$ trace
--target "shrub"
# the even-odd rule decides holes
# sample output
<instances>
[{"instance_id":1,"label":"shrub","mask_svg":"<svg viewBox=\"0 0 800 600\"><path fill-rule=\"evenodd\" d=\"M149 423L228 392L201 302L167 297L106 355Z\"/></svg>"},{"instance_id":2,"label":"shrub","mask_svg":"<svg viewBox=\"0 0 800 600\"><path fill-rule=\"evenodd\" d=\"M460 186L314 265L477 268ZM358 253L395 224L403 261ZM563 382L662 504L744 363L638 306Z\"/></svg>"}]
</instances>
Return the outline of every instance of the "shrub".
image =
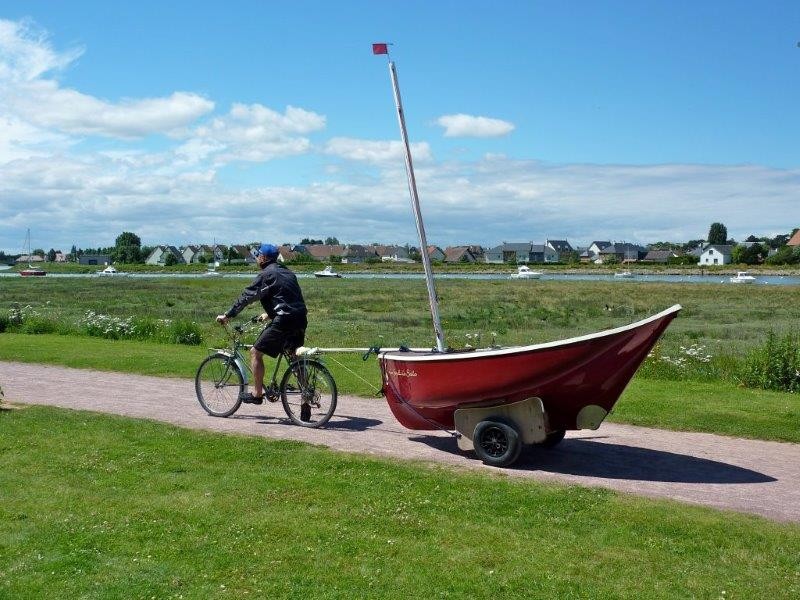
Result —
<instances>
[{"instance_id":1,"label":"shrub","mask_svg":"<svg viewBox=\"0 0 800 600\"><path fill-rule=\"evenodd\" d=\"M711 378L718 378L720 374L713 356L707 352L706 348L699 344L693 344L689 346L680 346L679 351L672 354L666 354L660 344L656 344L643 363L639 370L640 375L649 378L667 380L699 380Z\"/></svg>"},{"instance_id":2,"label":"shrub","mask_svg":"<svg viewBox=\"0 0 800 600\"><path fill-rule=\"evenodd\" d=\"M745 386L778 391L796 392L800 391L800 337L794 333L789 333L782 339L778 339L774 332L770 331L764 344L750 353L745 362L741 374L741 381Z\"/></svg>"},{"instance_id":3,"label":"shrub","mask_svg":"<svg viewBox=\"0 0 800 600\"><path fill-rule=\"evenodd\" d=\"M87 335L95 337L100 337L108 339L129 339L133 337L134 333L133 318L124 319L107 315L100 314L93 311L87 311L79 323L79 325Z\"/></svg>"},{"instance_id":4,"label":"shrub","mask_svg":"<svg viewBox=\"0 0 800 600\"><path fill-rule=\"evenodd\" d=\"M59 326L58 322L47 318L38 314L33 314L25 319L21 327L21 332L28 334L46 334L57 333Z\"/></svg>"},{"instance_id":5,"label":"shrub","mask_svg":"<svg viewBox=\"0 0 800 600\"><path fill-rule=\"evenodd\" d=\"M197 324L189 321L174 321L169 325L168 332L168 342L186 345L199 345L202 341L202 332Z\"/></svg>"},{"instance_id":6,"label":"shrub","mask_svg":"<svg viewBox=\"0 0 800 600\"><path fill-rule=\"evenodd\" d=\"M0 333L2 333L9 329L11 322L9 316L5 314L0 314Z\"/></svg>"}]
</instances>

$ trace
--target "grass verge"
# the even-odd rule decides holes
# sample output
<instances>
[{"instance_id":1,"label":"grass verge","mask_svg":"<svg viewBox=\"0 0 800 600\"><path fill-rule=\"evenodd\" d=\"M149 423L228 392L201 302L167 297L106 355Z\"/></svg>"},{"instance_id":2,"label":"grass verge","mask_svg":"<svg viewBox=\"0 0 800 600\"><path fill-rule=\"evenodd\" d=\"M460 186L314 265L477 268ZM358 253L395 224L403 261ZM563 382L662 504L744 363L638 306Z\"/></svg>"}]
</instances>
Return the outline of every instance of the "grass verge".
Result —
<instances>
[{"instance_id":1,"label":"grass verge","mask_svg":"<svg viewBox=\"0 0 800 600\"><path fill-rule=\"evenodd\" d=\"M621 495L608 490L548 485L340 454L305 444L196 432L157 423L41 407L0 413L4 434L0 443L0 490L0 596L17 598L72 597L218 598L227 597L367 598L452 597L599 597L644 598L795 597L800 591L800 528L737 514Z\"/></svg>"},{"instance_id":2,"label":"grass verge","mask_svg":"<svg viewBox=\"0 0 800 600\"><path fill-rule=\"evenodd\" d=\"M715 433L749 438L800 443L800 395L742 388L719 381L705 382L657 380L636 377L616 405L610 421L667 429ZM11 360L150 375L192 378L201 360L209 351L204 348L53 335L6 334L0 335L0 360ZM336 380L340 392L370 397L381 384L375 357L366 362L353 355L334 355L326 360ZM267 377L272 374L268 365Z\"/></svg>"}]
</instances>

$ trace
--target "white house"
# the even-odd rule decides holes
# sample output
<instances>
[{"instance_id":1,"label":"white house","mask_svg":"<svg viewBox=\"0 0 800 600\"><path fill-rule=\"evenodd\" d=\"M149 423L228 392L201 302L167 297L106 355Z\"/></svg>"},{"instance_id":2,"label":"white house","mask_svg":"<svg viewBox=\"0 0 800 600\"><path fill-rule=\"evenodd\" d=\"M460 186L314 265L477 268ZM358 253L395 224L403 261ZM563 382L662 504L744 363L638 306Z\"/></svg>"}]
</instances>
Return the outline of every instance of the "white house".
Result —
<instances>
[{"instance_id":1,"label":"white house","mask_svg":"<svg viewBox=\"0 0 800 600\"><path fill-rule=\"evenodd\" d=\"M709 245L704 250L700 256L698 265L702 266L715 265L723 265L731 263L731 254L733 246L731 245Z\"/></svg>"},{"instance_id":2,"label":"white house","mask_svg":"<svg viewBox=\"0 0 800 600\"><path fill-rule=\"evenodd\" d=\"M185 262L184 258L180 251L175 246L163 245L159 245L153 249L149 256L146 258L145 263L149 265L158 265L163 266L166 262L166 258L168 254L173 254L176 264L181 264Z\"/></svg>"}]
</instances>

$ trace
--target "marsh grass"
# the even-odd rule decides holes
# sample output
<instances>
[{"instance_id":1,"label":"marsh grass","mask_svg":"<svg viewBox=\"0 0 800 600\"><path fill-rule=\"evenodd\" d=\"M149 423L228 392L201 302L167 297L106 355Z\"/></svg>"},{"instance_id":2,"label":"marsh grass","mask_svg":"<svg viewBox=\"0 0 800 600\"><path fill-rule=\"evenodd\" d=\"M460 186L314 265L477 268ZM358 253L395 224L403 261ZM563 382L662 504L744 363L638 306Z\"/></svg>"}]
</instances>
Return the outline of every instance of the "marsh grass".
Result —
<instances>
[{"instance_id":1,"label":"marsh grass","mask_svg":"<svg viewBox=\"0 0 800 600\"><path fill-rule=\"evenodd\" d=\"M637 498L597 488L543 484L337 453L305 444L183 430L159 423L34 406L26 410L1 412L0 487L4 492L0 508L0 596L10 598L366 598L501 597L727 598L796 597L800 591L800 531L796 526L665 501Z\"/></svg>"},{"instance_id":2,"label":"marsh grass","mask_svg":"<svg viewBox=\"0 0 800 600\"><path fill-rule=\"evenodd\" d=\"M685 308L664 334L654 354L644 363L639 376L665 380L705 381L712 378L739 384L744 357L767 340L770 331L784 336L800 323L800 306L795 286L776 287L591 281L570 282L564 281L462 280L442 279L436 282L447 343L454 348L492 344L513 345L546 342L619 326L649 316L677 302ZM249 280L241 278L202 279L161 278L5 280L0 288L0 315L8 315L13 306L28 306L39 316L20 327L11 322L0 322L7 332L83 334L78 324L89 311L121 322L132 318L141 324L168 321L186 329L171 335L148 334L139 339L165 342L183 338L194 343L201 337L203 347L222 344L222 334L213 317L227 309ZM313 346L433 346L433 339L424 282L378 279L301 280L311 317L306 341ZM357 374L343 377L371 379L376 371L369 365L360 365L355 357L340 358ZM706 362L690 360L683 349L701 345L711 358ZM244 312L245 317L261 310L257 305ZM365 387L357 383L353 391L366 392Z\"/></svg>"}]
</instances>

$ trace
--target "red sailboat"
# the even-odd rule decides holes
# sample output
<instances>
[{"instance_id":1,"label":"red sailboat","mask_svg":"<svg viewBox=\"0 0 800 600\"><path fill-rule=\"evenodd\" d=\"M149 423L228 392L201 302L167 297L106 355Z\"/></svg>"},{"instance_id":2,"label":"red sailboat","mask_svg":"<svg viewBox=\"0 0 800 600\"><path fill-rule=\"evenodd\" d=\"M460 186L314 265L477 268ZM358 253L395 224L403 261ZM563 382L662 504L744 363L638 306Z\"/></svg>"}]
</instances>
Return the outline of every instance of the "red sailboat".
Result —
<instances>
[{"instance_id":1,"label":"red sailboat","mask_svg":"<svg viewBox=\"0 0 800 600\"><path fill-rule=\"evenodd\" d=\"M455 429L459 448L473 450L485 463L503 467L514 462L525 444L552 446L561 441L566 430L596 429L611 410L649 351L681 308L679 304L636 323L579 337L528 346L452 352L446 349L441 326L429 255L422 253L437 348L432 350L378 349L384 394L395 417L404 426L414 430ZM389 66L402 141L404 145L407 177L421 248L427 246L394 61L389 60ZM388 55L388 44L373 44L373 53Z\"/></svg>"}]
</instances>

